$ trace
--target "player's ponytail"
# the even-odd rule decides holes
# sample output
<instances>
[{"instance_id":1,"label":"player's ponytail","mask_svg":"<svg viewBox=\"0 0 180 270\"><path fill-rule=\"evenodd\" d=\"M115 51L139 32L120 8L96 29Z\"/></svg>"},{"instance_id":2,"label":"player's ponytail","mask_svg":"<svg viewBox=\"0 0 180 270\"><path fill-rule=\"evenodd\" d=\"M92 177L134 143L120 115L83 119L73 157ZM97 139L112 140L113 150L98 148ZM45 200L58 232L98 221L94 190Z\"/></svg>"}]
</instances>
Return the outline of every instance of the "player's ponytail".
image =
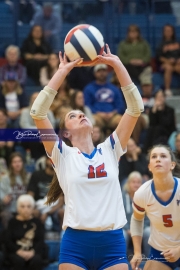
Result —
<instances>
[{"instance_id":1,"label":"player's ponytail","mask_svg":"<svg viewBox=\"0 0 180 270\"><path fill-rule=\"evenodd\" d=\"M49 186L49 189L47 194L47 198L46 205L49 205L55 202L59 199L60 195L64 193L63 192L59 184L59 182L56 174L54 171L54 175L52 180Z\"/></svg>"},{"instance_id":2,"label":"player's ponytail","mask_svg":"<svg viewBox=\"0 0 180 270\"><path fill-rule=\"evenodd\" d=\"M47 194L47 198L46 205L49 205L55 202L59 199L60 195L64 193L63 192L59 184L59 182L56 174L54 171L54 175L52 180L49 186L49 189ZM63 131L66 129L65 124L65 118L66 114L61 118L60 123L60 129L59 136L67 145L72 146L70 141L64 137L63 136Z\"/></svg>"}]
</instances>

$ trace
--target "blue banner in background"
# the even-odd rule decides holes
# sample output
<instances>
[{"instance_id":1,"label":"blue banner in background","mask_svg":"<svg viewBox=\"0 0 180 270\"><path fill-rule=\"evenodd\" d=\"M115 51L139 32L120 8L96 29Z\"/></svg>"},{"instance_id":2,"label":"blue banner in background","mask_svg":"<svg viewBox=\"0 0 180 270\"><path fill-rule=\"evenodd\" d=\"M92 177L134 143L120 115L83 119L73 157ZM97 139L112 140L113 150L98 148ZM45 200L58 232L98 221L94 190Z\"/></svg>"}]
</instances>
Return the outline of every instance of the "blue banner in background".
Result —
<instances>
[{"instance_id":1,"label":"blue banner in background","mask_svg":"<svg viewBox=\"0 0 180 270\"><path fill-rule=\"evenodd\" d=\"M57 132L59 131L55 131L52 129L43 129L39 130L35 129L0 129L0 141L11 141L16 142L27 141L31 142L50 141L55 141L58 139L58 135Z\"/></svg>"}]
</instances>

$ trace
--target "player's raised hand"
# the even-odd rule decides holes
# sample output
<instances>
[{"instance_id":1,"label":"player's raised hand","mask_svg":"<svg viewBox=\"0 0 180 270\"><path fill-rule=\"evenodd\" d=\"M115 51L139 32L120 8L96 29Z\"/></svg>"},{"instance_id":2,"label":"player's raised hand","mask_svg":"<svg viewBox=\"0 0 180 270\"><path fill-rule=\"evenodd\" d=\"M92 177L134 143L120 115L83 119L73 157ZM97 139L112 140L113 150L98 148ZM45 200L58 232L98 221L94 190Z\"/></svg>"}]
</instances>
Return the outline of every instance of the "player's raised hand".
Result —
<instances>
[{"instance_id":1,"label":"player's raised hand","mask_svg":"<svg viewBox=\"0 0 180 270\"><path fill-rule=\"evenodd\" d=\"M102 55L98 55L98 58L100 62L105 64L110 65L113 67L115 63L120 62L120 60L118 56L112 54L108 45L107 43L106 46L106 52L104 51Z\"/></svg>"},{"instance_id":2,"label":"player's raised hand","mask_svg":"<svg viewBox=\"0 0 180 270\"><path fill-rule=\"evenodd\" d=\"M80 64L83 60L83 58L80 58L76 60L69 62L68 61L65 52L63 56L62 52L59 52L59 58L60 62L59 69L66 69L70 71L72 69Z\"/></svg>"},{"instance_id":3,"label":"player's raised hand","mask_svg":"<svg viewBox=\"0 0 180 270\"><path fill-rule=\"evenodd\" d=\"M142 260L142 255L140 254L134 254L134 255L130 262L132 269L133 270L139 270L139 266Z\"/></svg>"},{"instance_id":4,"label":"player's raised hand","mask_svg":"<svg viewBox=\"0 0 180 270\"><path fill-rule=\"evenodd\" d=\"M180 247L176 247L178 248L173 248L166 250L160 254L163 255L165 259L169 262L173 262L177 261L180 257Z\"/></svg>"}]
</instances>

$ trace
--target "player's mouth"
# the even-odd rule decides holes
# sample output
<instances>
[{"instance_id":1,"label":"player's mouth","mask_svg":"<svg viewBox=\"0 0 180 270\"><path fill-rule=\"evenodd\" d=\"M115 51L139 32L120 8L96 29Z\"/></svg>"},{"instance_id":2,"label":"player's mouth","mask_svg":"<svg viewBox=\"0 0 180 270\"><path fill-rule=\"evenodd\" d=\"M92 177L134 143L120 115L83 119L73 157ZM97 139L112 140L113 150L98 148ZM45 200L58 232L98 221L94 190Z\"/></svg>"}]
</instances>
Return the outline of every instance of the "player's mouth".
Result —
<instances>
[{"instance_id":1,"label":"player's mouth","mask_svg":"<svg viewBox=\"0 0 180 270\"><path fill-rule=\"evenodd\" d=\"M88 121L85 119L83 119L79 122L82 123L84 121Z\"/></svg>"},{"instance_id":2,"label":"player's mouth","mask_svg":"<svg viewBox=\"0 0 180 270\"><path fill-rule=\"evenodd\" d=\"M155 168L163 167L161 165L156 165Z\"/></svg>"}]
</instances>

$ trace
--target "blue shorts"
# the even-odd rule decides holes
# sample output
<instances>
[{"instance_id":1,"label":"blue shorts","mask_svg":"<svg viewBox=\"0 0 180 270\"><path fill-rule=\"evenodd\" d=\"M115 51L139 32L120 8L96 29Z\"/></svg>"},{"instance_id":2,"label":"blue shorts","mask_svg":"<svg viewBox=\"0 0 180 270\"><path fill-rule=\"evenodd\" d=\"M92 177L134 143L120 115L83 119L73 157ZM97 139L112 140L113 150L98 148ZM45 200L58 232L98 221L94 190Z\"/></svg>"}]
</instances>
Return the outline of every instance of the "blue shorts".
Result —
<instances>
[{"instance_id":1,"label":"blue shorts","mask_svg":"<svg viewBox=\"0 0 180 270\"><path fill-rule=\"evenodd\" d=\"M179 259L175 262L172 263L167 261L164 257L164 256L160 254L163 251L159 251L155 249L152 247L151 246L150 254L148 258L148 260L153 260L158 261L162 263L163 263L168 266L172 269L174 269L180 266L180 259Z\"/></svg>"},{"instance_id":2,"label":"blue shorts","mask_svg":"<svg viewBox=\"0 0 180 270\"><path fill-rule=\"evenodd\" d=\"M66 263L70 263L89 270L101 270L117 264L123 263L127 264L126 245L122 229L107 231L91 231L79 230L73 229L68 227L65 232L63 236L60 248L59 264Z\"/></svg>"}]
</instances>

